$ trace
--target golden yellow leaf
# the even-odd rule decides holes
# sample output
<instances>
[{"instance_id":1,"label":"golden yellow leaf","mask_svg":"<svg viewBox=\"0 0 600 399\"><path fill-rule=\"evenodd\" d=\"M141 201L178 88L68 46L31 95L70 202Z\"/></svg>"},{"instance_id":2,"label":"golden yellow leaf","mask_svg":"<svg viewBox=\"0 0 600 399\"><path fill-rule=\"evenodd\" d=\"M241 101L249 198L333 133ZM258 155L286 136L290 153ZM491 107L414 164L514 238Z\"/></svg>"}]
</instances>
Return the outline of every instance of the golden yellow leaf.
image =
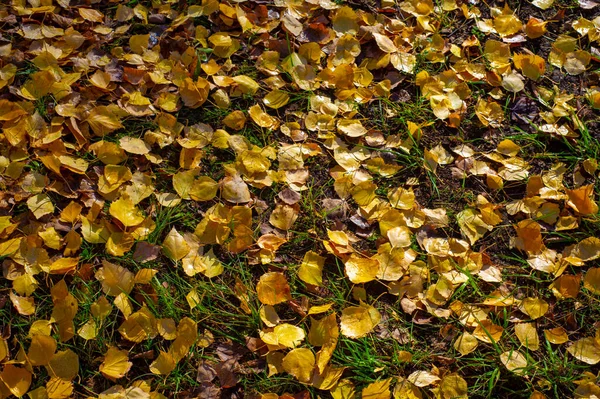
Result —
<instances>
[{"instance_id":1,"label":"golden yellow leaf","mask_svg":"<svg viewBox=\"0 0 600 399\"><path fill-rule=\"evenodd\" d=\"M36 335L32 337L31 344L29 348L28 356L30 361L33 366L43 366L48 364L56 352L57 344L54 338L50 336L40 335Z\"/></svg>"},{"instance_id":2,"label":"golden yellow leaf","mask_svg":"<svg viewBox=\"0 0 600 399\"><path fill-rule=\"evenodd\" d=\"M341 379L338 383L330 392L334 399L351 399L355 398L355 387L350 379Z\"/></svg>"},{"instance_id":3,"label":"golden yellow leaf","mask_svg":"<svg viewBox=\"0 0 600 399\"><path fill-rule=\"evenodd\" d=\"M279 125L279 121L262 110L259 105L254 105L249 108L248 113L254 122L259 126L265 128L272 129L276 129Z\"/></svg>"},{"instance_id":4,"label":"golden yellow leaf","mask_svg":"<svg viewBox=\"0 0 600 399\"><path fill-rule=\"evenodd\" d=\"M538 298L534 298L528 297L523 300L521 304L521 310L535 320L543 316L548 311L549 307L548 303L542 299Z\"/></svg>"},{"instance_id":5,"label":"golden yellow leaf","mask_svg":"<svg viewBox=\"0 0 600 399\"><path fill-rule=\"evenodd\" d=\"M521 343L523 345L529 349L534 351L539 349L539 337L537 333L536 328L534 323L519 323L515 325L515 334Z\"/></svg>"},{"instance_id":6,"label":"golden yellow leaf","mask_svg":"<svg viewBox=\"0 0 600 399\"><path fill-rule=\"evenodd\" d=\"M352 283L357 284L371 281L376 279L379 271L379 261L376 259L363 258L353 253L345 263L345 270L346 274Z\"/></svg>"},{"instance_id":7,"label":"golden yellow leaf","mask_svg":"<svg viewBox=\"0 0 600 399\"><path fill-rule=\"evenodd\" d=\"M278 204L273 211L270 216L269 221L273 226L286 231L290 229L298 217L298 211L296 207L285 204Z\"/></svg>"},{"instance_id":8,"label":"golden yellow leaf","mask_svg":"<svg viewBox=\"0 0 600 399\"><path fill-rule=\"evenodd\" d=\"M266 305L274 305L291 300L291 290L284 274L279 272L269 272L262 275L259 280L256 287L256 291L260 302Z\"/></svg>"},{"instance_id":9,"label":"golden yellow leaf","mask_svg":"<svg viewBox=\"0 0 600 399\"><path fill-rule=\"evenodd\" d=\"M489 320L481 320L473 332L473 336L474 336L481 341L490 344L500 341L504 330L501 326L495 324Z\"/></svg>"},{"instance_id":10,"label":"golden yellow leaf","mask_svg":"<svg viewBox=\"0 0 600 399\"><path fill-rule=\"evenodd\" d=\"M4 338L0 338L0 361L4 360L8 355L9 353L9 349L6 341Z\"/></svg>"},{"instance_id":11,"label":"golden yellow leaf","mask_svg":"<svg viewBox=\"0 0 600 399\"><path fill-rule=\"evenodd\" d=\"M525 356L521 352L511 350L500 354L500 359L507 369L512 372L518 375L523 375L527 373L528 362Z\"/></svg>"},{"instance_id":12,"label":"golden yellow leaf","mask_svg":"<svg viewBox=\"0 0 600 399\"><path fill-rule=\"evenodd\" d=\"M366 386L362 391L362 398L367 399L388 399L391 397L390 386L392 379L388 377L388 379L376 381Z\"/></svg>"},{"instance_id":13,"label":"golden yellow leaf","mask_svg":"<svg viewBox=\"0 0 600 399\"><path fill-rule=\"evenodd\" d=\"M114 143L102 140L97 142L90 145L89 148L96 155L98 159L106 165L116 165L123 162L127 159L127 156L121 147Z\"/></svg>"},{"instance_id":14,"label":"golden yellow leaf","mask_svg":"<svg viewBox=\"0 0 600 399\"><path fill-rule=\"evenodd\" d=\"M78 335L84 339L87 340L95 339L97 337L99 330L98 326L94 319L91 319L81 326L77 332Z\"/></svg>"},{"instance_id":15,"label":"golden yellow leaf","mask_svg":"<svg viewBox=\"0 0 600 399\"><path fill-rule=\"evenodd\" d=\"M568 342L569 340L566 330L562 327L559 327L561 326L550 329L544 330L544 334L547 340L552 343L555 344L562 344Z\"/></svg>"},{"instance_id":16,"label":"golden yellow leaf","mask_svg":"<svg viewBox=\"0 0 600 399\"><path fill-rule=\"evenodd\" d=\"M32 380L32 375L29 371L24 368L20 367L10 364L6 364L3 369L0 373L0 380L2 380L11 393L18 397L24 396L27 392L31 384Z\"/></svg>"},{"instance_id":17,"label":"golden yellow leaf","mask_svg":"<svg viewBox=\"0 0 600 399\"><path fill-rule=\"evenodd\" d=\"M104 293L111 296L116 296L122 293L129 294L133 288L134 282L134 275L127 269L122 266L111 263L103 259L103 266L98 269L95 276L102 284L102 288Z\"/></svg>"},{"instance_id":18,"label":"golden yellow leaf","mask_svg":"<svg viewBox=\"0 0 600 399\"><path fill-rule=\"evenodd\" d=\"M109 212L114 218L118 220L126 227L135 226L141 224L145 218L141 210L136 207L132 201L128 198L121 198L117 200L112 202L109 208Z\"/></svg>"},{"instance_id":19,"label":"golden yellow leaf","mask_svg":"<svg viewBox=\"0 0 600 399\"><path fill-rule=\"evenodd\" d=\"M59 351L51 358L49 365L45 368L50 376L60 378L69 381L76 377L79 372L79 360L77 354L70 349Z\"/></svg>"},{"instance_id":20,"label":"golden yellow leaf","mask_svg":"<svg viewBox=\"0 0 600 399\"><path fill-rule=\"evenodd\" d=\"M435 383L441 379L436 375L431 372L424 370L419 370L410 374L407 378L407 380L417 387L423 387L431 385Z\"/></svg>"},{"instance_id":21,"label":"golden yellow leaf","mask_svg":"<svg viewBox=\"0 0 600 399\"><path fill-rule=\"evenodd\" d=\"M79 13L84 19L89 21L92 22L102 23L104 19L104 14L103 14L99 11L93 9L85 8L78 8Z\"/></svg>"},{"instance_id":22,"label":"golden yellow leaf","mask_svg":"<svg viewBox=\"0 0 600 399\"><path fill-rule=\"evenodd\" d=\"M172 356L168 353L161 350L158 356L150 365L150 370L153 374L160 375L167 375L175 369L176 365L175 361Z\"/></svg>"},{"instance_id":23,"label":"golden yellow leaf","mask_svg":"<svg viewBox=\"0 0 600 399\"><path fill-rule=\"evenodd\" d=\"M86 120L96 135L103 136L123 127L118 114L114 113L111 108L104 106L98 106L91 110Z\"/></svg>"},{"instance_id":24,"label":"golden yellow leaf","mask_svg":"<svg viewBox=\"0 0 600 399\"><path fill-rule=\"evenodd\" d=\"M594 202L592 198L594 192L593 185L586 185L572 190L568 189L564 189L569 198L567 205L569 206L577 212L584 215L591 214L596 214L598 211L598 205Z\"/></svg>"},{"instance_id":25,"label":"golden yellow leaf","mask_svg":"<svg viewBox=\"0 0 600 399\"><path fill-rule=\"evenodd\" d=\"M266 344L276 346L281 345L290 348L294 348L302 343L305 337L305 333L303 329L287 323L283 323L274 327L273 331L269 332L261 332L260 337Z\"/></svg>"},{"instance_id":26,"label":"golden yellow leaf","mask_svg":"<svg viewBox=\"0 0 600 399\"><path fill-rule=\"evenodd\" d=\"M289 352L283 359L282 365L285 371L292 375L301 382L307 383L311 380L315 363L315 356L311 350L306 348L297 348Z\"/></svg>"},{"instance_id":27,"label":"golden yellow leaf","mask_svg":"<svg viewBox=\"0 0 600 399\"><path fill-rule=\"evenodd\" d=\"M347 307L342 312L340 326L340 330L342 334L350 338L359 338L363 337L372 331L379 323L381 319L381 315L375 307L361 302L360 306Z\"/></svg>"},{"instance_id":28,"label":"golden yellow leaf","mask_svg":"<svg viewBox=\"0 0 600 399\"><path fill-rule=\"evenodd\" d=\"M280 108L288 103L290 98L288 94L280 90L276 89L267 94L263 99L263 103L269 108L276 109Z\"/></svg>"},{"instance_id":29,"label":"golden yellow leaf","mask_svg":"<svg viewBox=\"0 0 600 399\"><path fill-rule=\"evenodd\" d=\"M346 368L344 367L339 367L327 366L324 371L320 374L315 371L312 381L312 386L318 389L323 390L330 390L336 386L338 382Z\"/></svg>"},{"instance_id":30,"label":"golden yellow leaf","mask_svg":"<svg viewBox=\"0 0 600 399\"><path fill-rule=\"evenodd\" d=\"M27 205L29 209L34 215L38 219L46 215L50 214L54 212L54 206L52 202L49 197L45 194L38 194L31 197L27 200Z\"/></svg>"},{"instance_id":31,"label":"golden yellow leaf","mask_svg":"<svg viewBox=\"0 0 600 399\"><path fill-rule=\"evenodd\" d=\"M102 296L90 306L90 310L93 316L98 319L103 320L110 314L112 310L112 306L105 296Z\"/></svg>"},{"instance_id":32,"label":"golden yellow leaf","mask_svg":"<svg viewBox=\"0 0 600 399\"><path fill-rule=\"evenodd\" d=\"M420 389L406 379L402 377L400 377L394 388L393 394L395 399L397 398L408 399L422 399L422 395Z\"/></svg>"},{"instance_id":33,"label":"golden yellow leaf","mask_svg":"<svg viewBox=\"0 0 600 399\"><path fill-rule=\"evenodd\" d=\"M270 305L263 305L259 312L260 317L263 322L268 327L275 327L281 321L274 307Z\"/></svg>"},{"instance_id":34,"label":"golden yellow leaf","mask_svg":"<svg viewBox=\"0 0 600 399\"><path fill-rule=\"evenodd\" d=\"M472 352L476 349L478 345L478 341L475 336L467 332L462 333L457 339L454 344L454 348L458 351L464 356Z\"/></svg>"},{"instance_id":35,"label":"golden yellow leaf","mask_svg":"<svg viewBox=\"0 0 600 399\"><path fill-rule=\"evenodd\" d=\"M141 139L133 137L127 136L120 139L119 142L120 147L126 152L138 155L142 155L146 154L150 152L151 148L148 144Z\"/></svg>"},{"instance_id":36,"label":"golden yellow leaf","mask_svg":"<svg viewBox=\"0 0 600 399\"><path fill-rule=\"evenodd\" d=\"M173 260L180 260L188 254L190 250L189 246L182 235L177 231L174 226L170 231L163 242L162 247L164 252L166 256Z\"/></svg>"},{"instance_id":37,"label":"golden yellow leaf","mask_svg":"<svg viewBox=\"0 0 600 399\"><path fill-rule=\"evenodd\" d=\"M439 386L439 390L442 399L468 399L468 386L466 381L459 375L454 373L445 375L442 379Z\"/></svg>"},{"instance_id":38,"label":"golden yellow leaf","mask_svg":"<svg viewBox=\"0 0 600 399\"><path fill-rule=\"evenodd\" d=\"M55 377L49 380L46 384L46 388L48 399L64 399L72 397L73 389L73 382L65 380Z\"/></svg>"},{"instance_id":39,"label":"golden yellow leaf","mask_svg":"<svg viewBox=\"0 0 600 399\"><path fill-rule=\"evenodd\" d=\"M302 262L298 270L298 277L303 281L308 284L319 286L322 284L322 273L324 265L325 258L320 256L315 251L309 251L305 253L305 254Z\"/></svg>"},{"instance_id":40,"label":"golden yellow leaf","mask_svg":"<svg viewBox=\"0 0 600 399\"><path fill-rule=\"evenodd\" d=\"M11 291L9 294L10 299L13 305L19 314L27 316L34 314L36 309L34 299L33 297L23 297L16 295Z\"/></svg>"},{"instance_id":41,"label":"golden yellow leaf","mask_svg":"<svg viewBox=\"0 0 600 399\"><path fill-rule=\"evenodd\" d=\"M106 353L103 361L100 365L99 370L106 378L116 379L124 377L131 368L132 364L129 360L127 351L121 350L114 347L110 347Z\"/></svg>"},{"instance_id":42,"label":"golden yellow leaf","mask_svg":"<svg viewBox=\"0 0 600 399\"><path fill-rule=\"evenodd\" d=\"M177 329L176 324L174 320L169 318L170 319L159 319L157 322L157 328L160 335L164 338L168 340L174 340L177 336Z\"/></svg>"},{"instance_id":43,"label":"golden yellow leaf","mask_svg":"<svg viewBox=\"0 0 600 399\"><path fill-rule=\"evenodd\" d=\"M125 318L129 317L133 312L133 306L126 293L122 292L116 296L113 302L116 308L119 309Z\"/></svg>"}]
</instances>

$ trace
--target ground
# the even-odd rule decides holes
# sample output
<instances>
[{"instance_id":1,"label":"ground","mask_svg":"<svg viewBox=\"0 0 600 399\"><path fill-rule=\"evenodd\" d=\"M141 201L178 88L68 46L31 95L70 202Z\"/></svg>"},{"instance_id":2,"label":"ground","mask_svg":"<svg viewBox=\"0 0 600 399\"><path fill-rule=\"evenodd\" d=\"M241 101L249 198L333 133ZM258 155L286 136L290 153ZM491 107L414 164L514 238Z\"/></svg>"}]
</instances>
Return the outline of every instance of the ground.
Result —
<instances>
[{"instance_id":1,"label":"ground","mask_svg":"<svg viewBox=\"0 0 600 399\"><path fill-rule=\"evenodd\" d=\"M600 396L600 266L600 240L598 160L600 152L600 5L589 0L479 1L444 0L222 1L14 1L0 5L0 256L3 268L0 297L0 398L27 395L31 398L396 398L594 398Z\"/></svg>"}]
</instances>

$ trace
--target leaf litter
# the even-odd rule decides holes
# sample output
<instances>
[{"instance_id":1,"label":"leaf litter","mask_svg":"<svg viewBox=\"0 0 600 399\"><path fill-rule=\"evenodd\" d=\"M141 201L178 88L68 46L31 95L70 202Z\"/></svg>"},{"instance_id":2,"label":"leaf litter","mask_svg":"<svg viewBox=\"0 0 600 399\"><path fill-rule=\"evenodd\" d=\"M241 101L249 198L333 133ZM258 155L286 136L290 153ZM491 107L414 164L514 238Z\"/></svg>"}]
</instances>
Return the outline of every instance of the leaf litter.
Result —
<instances>
[{"instance_id":1,"label":"leaf litter","mask_svg":"<svg viewBox=\"0 0 600 399\"><path fill-rule=\"evenodd\" d=\"M514 396L536 398L598 396L600 267L600 236L598 206L600 6L595 2L534 1L530 4L449 0L313 1L202 1L198 4L164 1L74 3L69 0L11 1L0 6L0 254L3 268L3 291L0 295L0 397L61 398L73 397L122 398L215 397L452 398Z\"/></svg>"}]
</instances>

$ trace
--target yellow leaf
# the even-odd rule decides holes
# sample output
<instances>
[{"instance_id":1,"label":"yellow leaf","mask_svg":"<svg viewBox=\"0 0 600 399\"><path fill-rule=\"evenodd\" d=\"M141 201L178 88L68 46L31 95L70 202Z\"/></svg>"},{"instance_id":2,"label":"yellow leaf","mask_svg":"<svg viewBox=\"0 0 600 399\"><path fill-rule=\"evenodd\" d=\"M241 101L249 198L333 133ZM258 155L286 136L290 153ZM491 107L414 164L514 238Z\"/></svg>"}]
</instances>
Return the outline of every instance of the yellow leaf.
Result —
<instances>
[{"instance_id":1,"label":"yellow leaf","mask_svg":"<svg viewBox=\"0 0 600 399\"><path fill-rule=\"evenodd\" d=\"M274 130L279 126L279 121L275 118L269 115L261 109L260 105L253 105L248 109L248 113L252 119L258 126Z\"/></svg>"},{"instance_id":2,"label":"yellow leaf","mask_svg":"<svg viewBox=\"0 0 600 399\"><path fill-rule=\"evenodd\" d=\"M157 328L160 335L164 338L168 340L174 340L177 336L177 330L175 321L172 319L159 319L157 323Z\"/></svg>"},{"instance_id":3,"label":"yellow leaf","mask_svg":"<svg viewBox=\"0 0 600 399\"><path fill-rule=\"evenodd\" d=\"M256 291L260 302L266 305L274 305L291 300L291 290L284 274L279 272L269 272L262 275L259 280L256 287Z\"/></svg>"},{"instance_id":4,"label":"yellow leaf","mask_svg":"<svg viewBox=\"0 0 600 399\"><path fill-rule=\"evenodd\" d=\"M574 342L574 343L566 349L572 355L579 360L588 364L594 365L600 362L600 344L596 338L592 337L586 337Z\"/></svg>"},{"instance_id":5,"label":"yellow leaf","mask_svg":"<svg viewBox=\"0 0 600 399\"><path fill-rule=\"evenodd\" d=\"M127 159L127 156L123 150L117 144L110 142L102 140L97 142L90 145L89 148L96 156L98 159L106 165L116 165L123 162Z\"/></svg>"},{"instance_id":6,"label":"yellow leaf","mask_svg":"<svg viewBox=\"0 0 600 399\"><path fill-rule=\"evenodd\" d=\"M562 344L568 342L569 340L566 330L562 327L561 328L560 326L555 328L546 330L545 329L544 334L547 340L553 344Z\"/></svg>"},{"instance_id":7,"label":"yellow leaf","mask_svg":"<svg viewBox=\"0 0 600 399\"><path fill-rule=\"evenodd\" d=\"M277 325L271 332L263 333L261 330L261 338L266 344L275 346L280 345L290 348L294 348L300 344L301 344L305 337L304 330L300 328L287 323Z\"/></svg>"},{"instance_id":8,"label":"yellow leaf","mask_svg":"<svg viewBox=\"0 0 600 399\"><path fill-rule=\"evenodd\" d=\"M422 399L422 394L418 387L417 387L406 379L401 377L400 377L394 389L394 399ZM446 399L451 399L449 398L443 398Z\"/></svg>"},{"instance_id":9,"label":"yellow leaf","mask_svg":"<svg viewBox=\"0 0 600 399\"><path fill-rule=\"evenodd\" d=\"M18 397L21 397L25 395L29 389L32 379L32 374L24 368L20 367L10 364L6 364L3 369L0 373L0 380L2 380L11 393Z\"/></svg>"},{"instance_id":10,"label":"yellow leaf","mask_svg":"<svg viewBox=\"0 0 600 399\"><path fill-rule=\"evenodd\" d=\"M129 317L133 312L133 306L126 293L122 292L116 296L114 300L114 304L117 309L119 309L125 318Z\"/></svg>"},{"instance_id":11,"label":"yellow leaf","mask_svg":"<svg viewBox=\"0 0 600 399\"><path fill-rule=\"evenodd\" d=\"M362 125L360 121L356 120L346 119L340 119L337 124L338 130L343 133L349 137L359 137L364 135L367 133L367 129Z\"/></svg>"},{"instance_id":12,"label":"yellow leaf","mask_svg":"<svg viewBox=\"0 0 600 399\"><path fill-rule=\"evenodd\" d=\"M86 120L96 135L103 136L123 127L118 114L117 116L108 106L98 106L93 109L90 112Z\"/></svg>"},{"instance_id":13,"label":"yellow leaf","mask_svg":"<svg viewBox=\"0 0 600 399\"><path fill-rule=\"evenodd\" d=\"M32 337L31 344L29 348L28 356L30 361L33 366L43 366L49 364L50 360L54 355L56 351L57 345L55 339L49 336L41 335L36 335Z\"/></svg>"},{"instance_id":14,"label":"yellow leaf","mask_svg":"<svg viewBox=\"0 0 600 399\"><path fill-rule=\"evenodd\" d=\"M143 308L129 316L121 325L118 330L123 337L132 342L140 343L146 339L155 337L158 333L156 326L156 320L147 308L148 307L143 307Z\"/></svg>"},{"instance_id":15,"label":"yellow leaf","mask_svg":"<svg viewBox=\"0 0 600 399\"><path fill-rule=\"evenodd\" d=\"M46 388L48 399L64 399L72 397L73 389L73 384L71 381L67 381L60 378L54 377L49 380L46 384Z\"/></svg>"},{"instance_id":16,"label":"yellow leaf","mask_svg":"<svg viewBox=\"0 0 600 399\"><path fill-rule=\"evenodd\" d=\"M316 252L312 251L305 252L305 254L302 262L298 270L298 277L303 281L308 284L319 286L323 285L322 284L322 273L324 265L325 258L320 256Z\"/></svg>"},{"instance_id":17,"label":"yellow leaf","mask_svg":"<svg viewBox=\"0 0 600 399\"><path fill-rule=\"evenodd\" d=\"M93 303L90 307L91 312L94 317L99 319L102 321L110 314L112 310L112 306L105 296L101 296L98 300Z\"/></svg>"},{"instance_id":18,"label":"yellow leaf","mask_svg":"<svg viewBox=\"0 0 600 399\"><path fill-rule=\"evenodd\" d=\"M497 342L501 339L504 329L500 326L495 324L489 320L481 320L473 332L474 336L481 341L487 343L493 343Z\"/></svg>"},{"instance_id":19,"label":"yellow leaf","mask_svg":"<svg viewBox=\"0 0 600 399\"><path fill-rule=\"evenodd\" d=\"M515 325L515 334L521 343L522 344L529 349L534 351L539 349L539 337L536 330L534 323L519 323Z\"/></svg>"},{"instance_id":20,"label":"yellow leaf","mask_svg":"<svg viewBox=\"0 0 600 399\"><path fill-rule=\"evenodd\" d=\"M233 76L232 79L238 85L238 89L244 94L255 95L260 86L259 87L258 83L248 76L244 75Z\"/></svg>"},{"instance_id":21,"label":"yellow leaf","mask_svg":"<svg viewBox=\"0 0 600 399\"><path fill-rule=\"evenodd\" d=\"M390 389L391 378L388 379L377 381L370 384L363 388L362 393L362 399L389 399L391 394Z\"/></svg>"},{"instance_id":22,"label":"yellow leaf","mask_svg":"<svg viewBox=\"0 0 600 399\"><path fill-rule=\"evenodd\" d=\"M79 257L75 258L67 257L59 258L52 263L49 268L49 274L65 274L75 270L79 261Z\"/></svg>"},{"instance_id":23,"label":"yellow leaf","mask_svg":"<svg viewBox=\"0 0 600 399\"><path fill-rule=\"evenodd\" d=\"M0 338L0 361L2 361L8 356L9 352L8 346L5 339L4 338Z\"/></svg>"},{"instance_id":24,"label":"yellow leaf","mask_svg":"<svg viewBox=\"0 0 600 399\"><path fill-rule=\"evenodd\" d=\"M342 312L340 327L341 327L341 333L346 336L352 338L360 338L365 336L373 330L379 323L381 319L381 315L377 309L370 305L362 303L358 306L345 308Z\"/></svg>"},{"instance_id":25,"label":"yellow leaf","mask_svg":"<svg viewBox=\"0 0 600 399\"><path fill-rule=\"evenodd\" d=\"M298 217L298 211L296 207L285 204L278 204L273 211L270 216L269 221L274 227L287 231L291 228Z\"/></svg>"},{"instance_id":26,"label":"yellow leaf","mask_svg":"<svg viewBox=\"0 0 600 399\"><path fill-rule=\"evenodd\" d=\"M418 387L423 387L431 385L441 380L438 376L428 371L423 370L419 370L412 373L406 379L413 384Z\"/></svg>"},{"instance_id":27,"label":"yellow leaf","mask_svg":"<svg viewBox=\"0 0 600 399\"><path fill-rule=\"evenodd\" d=\"M270 305L263 305L259 312L260 317L263 322L268 327L275 327L281 321L274 307ZM275 345L277 344L272 344Z\"/></svg>"},{"instance_id":28,"label":"yellow leaf","mask_svg":"<svg viewBox=\"0 0 600 399\"><path fill-rule=\"evenodd\" d=\"M109 208L109 212L112 216L118 220L126 227L135 226L141 224L145 219L141 210L137 208L129 198L121 198L117 200L112 202Z\"/></svg>"},{"instance_id":29,"label":"yellow leaf","mask_svg":"<svg viewBox=\"0 0 600 399\"><path fill-rule=\"evenodd\" d=\"M171 355L166 352L160 351L159 356L152 362L150 366L150 370L153 374L160 375L167 375L175 369L176 365L175 361Z\"/></svg>"},{"instance_id":30,"label":"yellow leaf","mask_svg":"<svg viewBox=\"0 0 600 399\"><path fill-rule=\"evenodd\" d=\"M328 311L333 305L333 303L327 303L329 304L311 306L308 311L308 315L314 315L324 313Z\"/></svg>"},{"instance_id":31,"label":"yellow leaf","mask_svg":"<svg viewBox=\"0 0 600 399\"><path fill-rule=\"evenodd\" d=\"M57 377L67 381L71 380L77 376L79 372L79 360L77 354L68 348L67 350L57 352L52 358L46 369L51 377Z\"/></svg>"},{"instance_id":32,"label":"yellow leaf","mask_svg":"<svg viewBox=\"0 0 600 399\"><path fill-rule=\"evenodd\" d=\"M472 352L477 348L478 344L478 340L471 334L467 332L462 333L457 339L454 344L454 348L458 351L464 356Z\"/></svg>"},{"instance_id":33,"label":"yellow leaf","mask_svg":"<svg viewBox=\"0 0 600 399\"><path fill-rule=\"evenodd\" d=\"M152 148L148 144L141 139L133 137L126 136L121 138L119 142L120 147L125 151L129 153L140 155L148 154Z\"/></svg>"},{"instance_id":34,"label":"yellow leaf","mask_svg":"<svg viewBox=\"0 0 600 399\"><path fill-rule=\"evenodd\" d=\"M16 295L11 291L9 294L10 299L18 313L25 316L32 315L36 310L35 306L34 297L22 297Z\"/></svg>"},{"instance_id":35,"label":"yellow leaf","mask_svg":"<svg viewBox=\"0 0 600 399\"><path fill-rule=\"evenodd\" d=\"M134 282L134 275L127 269L119 265L113 264L103 259L103 266L98 269L95 276L102 284L102 288L104 293L111 296L116 296L122 293L129 294L133 288Z\"/></svg>"},{"instance_id":36,"label":"yellow leaf","mask_svg":"<svg viewBox=\"0 0 600 399\"><path fill-rule=\"evenodd\" d=\"M577 257L583 262L594 260L600 258L600 238L594 237L589 237L584 239L577 244L575 248L572 252L572 255Z\"/></svg>"},{"instance_id":37,"label":"yellow leaf","mask_svg":"<svg viewBox=\"0 0 600 399\"><path fill-rule=\"evenodd\" d=\"M468 399L468 386L466 382L462 377L457 374L448 374L443 377L440 383L439 390L442 395L442 399Z\"/></svg>"},{"instance_id":38,"label":"yellow leaf","mask_svg":"<svg viewBox=\"0 0 600 399\"><path fill-rule=\"evenodd\" d=\"M291 350L284 358L282 363L285 371L292 375L301 382L307 383L310 382L315 364L315 357L311 349L301 348Z\"/></svg>"},{"instance_id":39,"label":"yellow leaf","mask_svg":"<svg viewBox=\"0 0 600 399\"><path fill-rule=\"evenodd\" d=\"M323 390L330 390L336 386L338 382L346 368L344 367L339 367L327 366L324 371L320 374L315 371L312 381L312 386L318 389Z\"/></svg>"},{"instance_id":40,"label":"yellow leaf","mask_svg":"<svg viewBox=\"0 0 600 399\"><path fill-rule=\"evenodd\" d=\"M116 379L124 377L126 373L130 370L132 363L128 361L128 355L127 351L121 350L114 347L110 347L106 353L104 360L99 367L99 371L107 378Z\"/></svg>"},{"instance_id":41,"label":"yellow leaf","mask_svg":"<svg viewBox=\"0 0 600 399\"><path fill-rule=\"evenodd\" d=\"M517 351L513 351L511 350L500 354L500 359L507 369L512 372L518 375L523 375L527 372L526 369L528 365L527 360L524 355Z\"/></svg>"},{"instance_id":42,"label":"yellow leaf","mask_svg":"<svg viewBox=\"0 0 600 399\"><path fill-rule=\"evenodd\" d=\"M192 310L202 302L202 301L196 289L192 288L188 293L186 296L186 301L187 301L190 308L190 310Z\"/></svg>"},{"instance_id":43,"label":"yellow leaf","mask_svg":"<svg viewBox=\"0 0 600 399\"><path fill-rule=\"evenodd\" d=\"M565 191L569 198L567 205L569 206L577 212L584 215L592 214L596 214L598 211L598 205L594 202L592 198L594 193L594 189L592 184L584 186L571 190L566 188Z\"/></svg>"},{"instance_id":44,"label":"yellow leaf","mask_svg":"<svg viewBox=\"0 0 600 399\"><path fill-rule=\"evenodd\" d=\"M173 227L168 234L163 242L162 247L164 252L166 256L173 260L179 260L186 256L190 252L190 248L182 235Z\"/></svg>"},{"instance_id":45,"label":"yellow leaf","mask_svg":"<svg viewBox=\"0 0 600 399\"><path fill-rule=\"evenodd\" d=\"M535 254L541 251L543 247L541 232L541 226L535 221L531 219L527 219L519 222L515 227L517 233L517 237L515 241L515 246L520 249L529 253Z\"/></svg>"},{"instance_id":46,"label":"yellow leaf","mask_svg":"<svg viewBox=\"0 0 600 399\"><path fill-rule=\"evenodd\" d=\"M269 108L276 109L280 108L288 103L290 98L288 94L280 90L276 89L267 94L263 99L263 103Z\"/></svg>"},{"instance_id":47,"label":"yellow leaf","mask_svg":"<svg viewBox=\"0 0 600 399\"><path fill-rule=\"evenodd\" d=\"M221 194L224 199L230 202L235 203L246 203L252 200L251 194L246 183L242 179L239 175L234 176L226 176L222 181L222 189Z\"/></svg>"},{"instance_id":48,"label":"yellow leaf","mask_svg":"<svg viewBox=\"0 0 600 399\"><path fill-rule=\"evenodd\" d=\"M86 20L92 22L102 23L104 19L104 14L103 14L99 11L93 9L83 8L78 8L79 14Z\"/></svg>"},{"instance_id":49,"label":"yellow leaf","mask_svg":"<svg viewBox=\"0 0 600 399\"><path fill-rule=\"evenodd\" d=\"M379 261L376 259L371 259L358 256L353 253L345 263L345 270L346 274L352 283L358 284L374 280L376 280L379 269Z\"/></svg>"},{"instance_id":50,"label":"yellow leaf","mask_svg":"<svg viewBox=\"0 0 600 399\"><path fill-rule=\"evenodd\" d=\"M595 294L600 294L600 268L590 268L586 273L584 279L584 288L589 290Z\"/></svg>"},{"instance_id":51,"label":"yellow leaf","mask_svg":"<svg viewBox=\"0 0 600 399\"><path fill-rule=\"evenodd\" d=\"M38 194L31 197L27 200L27 205L29 209L34 215L38 219L46 215L50 214L54 212L54 206L52 202L49 197L45 194Z\"/></svg>"},{"instance_id":52,"label":"yellow leaf","mask_svg":"<svg viewBox=\"0 0 600 399\"><path fill-rule=\"evenodd\" d=\"M173 186L178 195L183 199L191 199L197 201L209 201L215 197L218 189L218 183L209 177L207 176L201 176L196 179L197 170L189 170L180 172L179 172L173 176Z\"/></svg>"},{"instance_id":53,"label":"yellow leaf","mask_svg":"<svg viewBox=\"0 0 600 399\"><path fill-rule=\"evenodd\" d=\"M532 298L528 297L523 300L521 304L521 310L528 315L534 320L539 318L543 316L548 311L549 307L548 303L542 299L538 298Z\"/></svg>"},{"instance_id":54,"label":"yellow leaf","mask_svg":"<svg viewBox=\"0 0 600 399\"><path fill-rule=\"evenodd\" d=\"M77 333L79 336L86 340L89 340L94 339L97 337L99 330L97 325L93 318L91 319L81 326Z\"/></svg>"}]
</instances>

